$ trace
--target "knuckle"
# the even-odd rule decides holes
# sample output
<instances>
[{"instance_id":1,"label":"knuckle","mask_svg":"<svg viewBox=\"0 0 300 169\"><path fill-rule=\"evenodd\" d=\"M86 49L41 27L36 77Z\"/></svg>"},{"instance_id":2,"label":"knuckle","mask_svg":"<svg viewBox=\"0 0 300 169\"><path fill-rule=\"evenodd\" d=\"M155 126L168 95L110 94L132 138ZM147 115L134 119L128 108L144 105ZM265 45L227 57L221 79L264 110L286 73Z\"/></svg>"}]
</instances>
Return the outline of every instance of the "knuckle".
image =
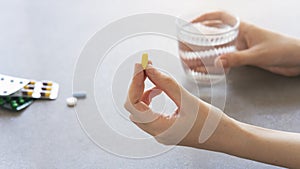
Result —
<instances>
[{"instance_id":1,"label":"knuckle","mask_svg":"<svg viewBox=\"0 0 300 169\"><path fill-rule=\"evenodd\" d=\"M126 100L125 104L124 102L124 107L128 112L132 112L134 108L134 105L129 101L131 100Z\"/></svg>"},{"instance_id":2,"label":"knuckle","mask_svg":"<svg viewBox=\"0 0 300 169\"><path fill-rule=\"evenodd\" d=\"M128 103L126 103L128 102L124 103L123 107L128 111L130 111L130 109Z\"/></svg>"},{"instance_id":3,"label":"knuckle","mask_svg":"<svg viewBox=\"0 0 300 169\"><path fill-rule=\"evenodd\" d=\"M231 55L230 53L228 60L229 58L229 63L227 63L231 66L240 66L242 64L243 60L243 58L238 54L232 53Z\"/></svg>"}]
</instances>

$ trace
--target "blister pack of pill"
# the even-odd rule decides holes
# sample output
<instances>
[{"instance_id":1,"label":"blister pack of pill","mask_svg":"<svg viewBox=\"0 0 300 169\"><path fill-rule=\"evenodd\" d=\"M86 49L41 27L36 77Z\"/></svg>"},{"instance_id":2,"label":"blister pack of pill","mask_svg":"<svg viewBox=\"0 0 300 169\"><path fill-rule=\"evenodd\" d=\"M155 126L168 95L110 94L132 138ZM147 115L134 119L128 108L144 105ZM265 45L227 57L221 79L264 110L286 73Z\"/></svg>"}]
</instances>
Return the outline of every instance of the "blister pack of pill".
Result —
<instances>
[{"instance_id":1,"label":"blister pack of pill","mask_svg":"<svg viewBox=\"0 0 300 169\"><path fill-rule=\"evenodd\" d=\"M24 109L33 103L33 99L31 98L16 97L12 97L6 96L4 97L0 97L0 107L2 107L6 109L15 111L19 111Z\"/></svg>"},{"instance_id":2,"label":"blister pack of pill","mask_svg":"<svg viewBox=\"0 0 300 169\"><path fill-rule=\"evenodd\" d=\"M30 82L30 80L21 78L18 78L10 76L0 74L0 96L8 96L16 92L21 89Z\"/></svg>"},{"instance_id":3,"label":"blister pack of pill","mask_svg":"<svg viewBox=\"0 0 300 169\"><path fill-rule=\"evenodd\" d=\"M58 98L59 86L57 83L50 81L39 81L26 79L18 78L10 76L0 74L0 96L21 97L31 98L38 99L50 99L52 100Z\"/></svg>"},{"instance_id":4,"label":"blister pack of pill","mask_svg":"<svg viewBox=\"0 0 300 169\"><path fill-rule=\"evenodd\" d=\"M13 94L10 96L18 96L30 98L41 99L50 99L52 100L57 98L59 89L59 85L57 83L50 81L35 81L31 80L28 84L24 86L24 87Z\"/></svg>"},{"instance_id":5,"label":"blister pack of pill","mask_svg":"<svg viewBox=\"0 0 300 169\"><path fill-rule=\"evenodd\" d=\"M0 74L0 107L1 107L12 110L18 111L23 109L27 107L36 99L46 99L53 100L57 98L58 97L59 87L58 83L57 83L50 81L40 81L14 77Z\"/></svg>"}]
</instances>

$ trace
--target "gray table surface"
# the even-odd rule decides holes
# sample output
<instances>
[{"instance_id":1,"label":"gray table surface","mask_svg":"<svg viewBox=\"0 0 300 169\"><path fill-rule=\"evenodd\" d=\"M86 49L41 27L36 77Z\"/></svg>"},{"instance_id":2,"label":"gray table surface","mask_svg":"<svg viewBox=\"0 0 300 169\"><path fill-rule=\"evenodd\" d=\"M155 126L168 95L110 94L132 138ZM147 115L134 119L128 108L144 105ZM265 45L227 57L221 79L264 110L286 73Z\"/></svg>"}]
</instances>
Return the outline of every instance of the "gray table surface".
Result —
<instances>
[{"instance_id":1,"label":"gray table surface","mask_svg":"<svg viewBox=\"0 0 300 169\"><path fill-rule=\"evenodd\" d=\"M271 29L300 38L300 25L296 22L300 15L300 11L296 9L299 3L295 0L275 2L270 0L262 2L257 0L244 2L231 0L225 2L216 0L208 1L176 1L172 0L164 1L155 0L147 2L135 0L121 1L116 0L88 1L69 0L55 1L43 1L1 0L0 5L0 73L34 79L48 79L59 82L61 88L59 98L54 101L37 101L22 113L14 114L4 110L0 109L0 168L154 168L277 168L272 166L223 154L183 147L177 147L168 152L155 157L143 159L131 159L119 157L102 150L91 141L82 130L74 110L67 107L64 100L71 95L72 81L72 75L77 58L88 39L99 29L112 21L128 15L145 12L156 12L176 15L183 12L207 9L224 9L238 14L241 18ZM228 75L227 84L227 96L225 111L229 116L244 122L274 129L296 132L300 132L300 89L300 77L290 78L280 76L252 67L234 68Z\"/></svg>"}]
</instances>

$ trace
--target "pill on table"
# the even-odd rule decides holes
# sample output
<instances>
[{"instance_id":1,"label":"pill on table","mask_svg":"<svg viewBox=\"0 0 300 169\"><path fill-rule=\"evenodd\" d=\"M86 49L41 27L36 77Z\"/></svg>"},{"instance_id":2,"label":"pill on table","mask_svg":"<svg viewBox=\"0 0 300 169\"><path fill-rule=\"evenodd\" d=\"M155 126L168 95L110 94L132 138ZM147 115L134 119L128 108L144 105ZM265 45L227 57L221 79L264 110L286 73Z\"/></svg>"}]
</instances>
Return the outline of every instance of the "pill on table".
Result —
<instances>
[{"instance_id":1,"label":"pill on table","mask_svg":"<svg viewBox=\"0 0 300 169\"><path fill-rule=\"evenodd\" d=\"M77 102L77 98L74 97L70 97L66 99L67 105L70 107L74 107L75 106Z\"/></svg>"},{"instance_id":2,"label":"pill on table","mask_svg":"<svg viewBox=\"0 0 300 169\"><path fill-rule=\"evenodd\" d=\"M147 69L146 68L148 64L148 53L144 53L142 56L142 61L141 62L143 69Z\"/></svg>"},{"instance_id":3,"label":"pill on table","mask_svg":"<svg viewBox=\"0 0 300 169\"><path fill-rule=\"evenodd\" d=\"M74 92L73 95L73 97L80 99L82 98L86 98L87 95L85 91L77 91L79 92Z\"/></svg>"}]
</instances>

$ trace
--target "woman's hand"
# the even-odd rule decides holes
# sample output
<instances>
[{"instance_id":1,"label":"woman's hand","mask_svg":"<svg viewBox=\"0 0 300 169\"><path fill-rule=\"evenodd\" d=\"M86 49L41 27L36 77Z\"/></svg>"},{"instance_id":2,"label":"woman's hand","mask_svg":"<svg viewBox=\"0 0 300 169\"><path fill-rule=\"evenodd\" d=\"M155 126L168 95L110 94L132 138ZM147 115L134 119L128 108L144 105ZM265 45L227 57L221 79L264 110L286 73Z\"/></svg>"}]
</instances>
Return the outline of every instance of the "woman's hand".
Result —
<instances>
[{"instance_id":1,"label":"woman's hand","mask_svg":"<svg viewBox=\"0 0 300 169\"><path fill-rule=\"evenodd\" d=\"M226 116L222 111L215 107L204 102L191 94L174 80L170 77L162 73L149 64L145 71L140 64L135 64L135 74L129 89L128 98L125 104L125 108L131 113L130 118L138 127L155 137L158 142L169 145L183 145L193 147L208 149L212 149L214 144L225 139L224 135L225 131L233 124L233 120ZM158 96L161 92L165 92L174 102L178 108L173 114L168 116L158 113L152 111L149 106L153 97ZM144 92L144 82L146 78L149 78L151 82L156 86L149 90ZM219 146L214 146L214 151Z\"/></svg>"},{"instance_id":2,"label":"woman's hand","mask_svg":"<svg viewBox=\"0 0 300 169\"><path fill-rule=\"evenodd\" d=\"M230 118L220 110L206 103L192 95L181 86L173 79L157 70L153 66L149 65L145 71L140 64L135 64L135 74L132 80L126 102L125 107L131 114L130 119L140 128L153 136L158 142L169 145L180 145L198 148L215 151L222 152L240 157L276 165L283 166L290 168L299 168L300 164L300 134L271 130L242 123ZM174 102L178 108L172 115L168 116L156 113L151 110L149 106L153 97L158 96L161 92L165 92ZM149 90L144 92L144 82L147 77L154 83L155 87Z\"/></svg>"},{"instance_id":3,"label":"woman's hand","mask_svg":"<svg viewBox=\"0 0 300 169\"><path fill-rule=\"evenodd\" d=\"M221 62L224 68L234 67L238 66L249 65L256 66L275 73L287 76L295 76L300 75L300 41L296 39L266 30L244 22L240 22L239 35L237 39L237 48L239 51L223 55L216 59L216 64ZM221 19L228 15L230 15L225 12L220 12L216 12L208 13L197 18L194 22L200 22L204 20L210 20Z\"/></svg>"}]
</instances>

